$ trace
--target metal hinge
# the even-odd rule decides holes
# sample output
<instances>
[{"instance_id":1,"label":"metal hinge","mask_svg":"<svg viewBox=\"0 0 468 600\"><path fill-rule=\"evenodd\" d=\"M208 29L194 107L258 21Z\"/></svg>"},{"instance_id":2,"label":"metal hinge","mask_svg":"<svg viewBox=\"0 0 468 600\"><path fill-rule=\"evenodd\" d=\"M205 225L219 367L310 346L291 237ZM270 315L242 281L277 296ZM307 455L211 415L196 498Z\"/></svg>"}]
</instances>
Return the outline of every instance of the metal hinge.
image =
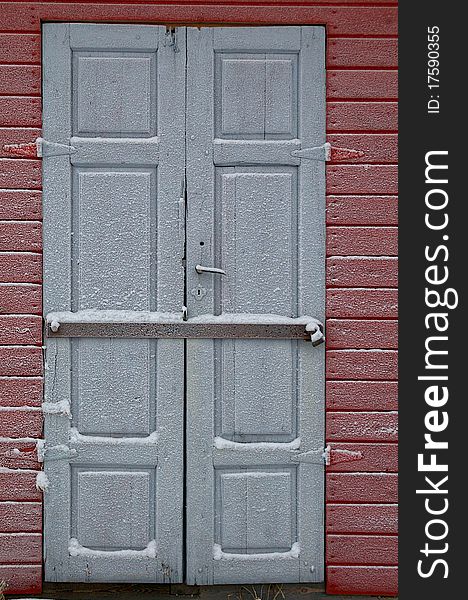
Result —
<instances>
[{"instance_id":1,"label":"metal hinge","mask_svg":"<svg viewBox=\"0 0 468 600\"><path fill-rule=\"evenodd\" d=\"M300 158L318 161L323 161L327 162L331 161L335 162L339 161L359 158L364 156L364 152L352 149L335 147L328 142L327 142L322 145L314 147L306 148L299 150L295 150L291 152L291 155L296 158Z\"/></svg>"},{"instance_id":2,"label":"metal hinge","mask_svg":"<svg viewBox=\"0 0 468 600\"><path fill-rule=\"evenodd\" d=\"M311 450L304 452L291 455L290 461L294 463L321 464L329 464L329 457L330 447L328 446L325 448L320 448Z\"/></svg>"},{"instance_id":3,"label":"metal hinge","mask_svg":"<svg viewBox=\"0 0 468 600\"><path fill-rule=\"evenodd\" d=\"M40 157L56 156L65 155L70 155L78 151L76 148L70 145L63 144L54 142L50 142L40 137L36 139L37 152L37 156Z\"/></svg>"},{"instance_id":4,"label":"metal hinge","mask_svg":"<svg viewBox=\"0 0 468 600\"><path fill-rule=\"evenodd\" d=\"M176 28L172 27L167 27L166 30L165 38L164 42L164 46L168 47L172 47L173 51L176 53L180 52L180 50L177 44L177 32Z\"/></svg>"},{"instance_id":5,"label":"metal hinge","mask_svg":"<svg viewBox=\"0 0 468 600\"><path fill-rule=\"evenodd\" d=\"M52 156L70 155L78 151L76 148L70 145L47 141L41 137L38 137L34 142L21 144L8 144L3 146L3 150L4 152L13 156L19 156L31 158L40 158Z\"/></svg>"}]
</instances>

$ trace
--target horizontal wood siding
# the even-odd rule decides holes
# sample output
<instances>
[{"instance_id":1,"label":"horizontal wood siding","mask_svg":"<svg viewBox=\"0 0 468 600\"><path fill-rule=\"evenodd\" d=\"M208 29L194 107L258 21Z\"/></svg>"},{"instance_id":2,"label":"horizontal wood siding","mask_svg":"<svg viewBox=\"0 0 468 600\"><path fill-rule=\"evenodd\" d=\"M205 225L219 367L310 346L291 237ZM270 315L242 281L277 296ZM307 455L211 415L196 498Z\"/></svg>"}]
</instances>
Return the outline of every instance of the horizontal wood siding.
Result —
<instances>
[{"instance_id":1,"label":"horizontal wood siding","mask_svg":"<svg viewBox=\"0 0 468 600\"><path fill-rule=\"evenodd\" d=\"M172 23L323 24L327 29L327 139L336 147L360 150L365 154L357 159L327 165L327 442L336 453L328 469L327 496L327 589L328 593L396 595L395 536L397 529L396 495L397 323L397 102L397 3L391 0L269 0L265 2L200 0L187 2L130 0L26 1L0 3L0 441L0 579L8 583L7 593L39 593L41 585L41 495L35 485L38 464L34 440L42 434L39 410L42 397L41 304L41 165L38 159L12 158L3 148L4 144L33 142L41 133L41 21ZM339 459L352 451L354 460Z\"/></svg>"}]
</instances>

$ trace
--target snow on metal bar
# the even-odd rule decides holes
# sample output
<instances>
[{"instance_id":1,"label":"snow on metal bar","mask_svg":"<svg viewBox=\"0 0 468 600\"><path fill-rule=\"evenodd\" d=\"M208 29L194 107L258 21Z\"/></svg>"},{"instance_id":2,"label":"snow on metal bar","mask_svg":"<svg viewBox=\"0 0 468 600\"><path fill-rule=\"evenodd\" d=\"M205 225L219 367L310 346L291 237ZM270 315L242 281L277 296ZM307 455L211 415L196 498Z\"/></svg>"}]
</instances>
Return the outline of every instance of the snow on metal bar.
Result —
<instances>
[{"instance_id":1,"label":"snow on metal bar","mask_svg":"<svg viewBox=\"0 0 468 600\"><path fill-rule=\"evenodd\" d=\"M315 318L308 316L293 318L270 314L255 314L245 313L239 314L203 315L183 321L183 313L157 313L126 311L95 311L90 311L49 313L46 318L47 326L47 336L52 337L83 337L94 338L107 337L181 339L193 338L208 339L300 339L311 342L315 347L324 341L323 324Z\"/></svg>"}]
</instances>

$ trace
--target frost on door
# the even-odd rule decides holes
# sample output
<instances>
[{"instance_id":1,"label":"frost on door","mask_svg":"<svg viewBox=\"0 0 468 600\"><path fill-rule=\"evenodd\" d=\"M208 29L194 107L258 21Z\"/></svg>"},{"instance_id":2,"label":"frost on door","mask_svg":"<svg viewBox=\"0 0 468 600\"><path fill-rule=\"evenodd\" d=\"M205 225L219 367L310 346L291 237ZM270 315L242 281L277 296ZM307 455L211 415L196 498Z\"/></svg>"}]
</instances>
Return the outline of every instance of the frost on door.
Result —
<instances>
[{"instance_id":1,"label":"frost on door","mask_svg":"<svg viewBox=\"0 0 468 600\"><path fill-rule=\"evenodd\" d=\"M188 29L187 176L187 303L189 315L232 313L247 313L244 320L255 322L255 315L275 314L289 317L308 315L324 318L324 162L296 159L294 151L324 144L324 29L320 27L265 27L245 28ZM189 583L212 583L321 581L323 577L323 382L324 350L296 340L236 340L187 340L187 570ZM222 266L227 275L196 274L193 264Z\"/></svg>"},{"instance_id":2,"label":"frost on door","mask_svg":"<svg viewBox=\"0 0 468 600\"><path fill-rule=\"evenodd\" d=\"M164 27L52 24L44 26L44 97L45 311L106 310L116 320L126 320L127 311L180 311L183 301L182 241L177 206L183 175L183 120L184 58L183 39L177 54L166 43ZM48 581L182 581L183 431L183 340L103 339L77 338L47 341L44 460L49 487L45 494L45 574Z\"/></svg>"},{"instance_id":3,"label":"frost on door","mask_svg":"<svg viewBox=\"0 0 468 600\"><path fill-rule=\"evenodd\" d=\"M175 313L206 322L218 315L251 323L277 315L284 317L308 316L324 319L324 162L299 157L297 152L324 144L324 29L320 27L177 28L174 35L157 26L48 24L44 28L44 224L45 312L81 313L81 319L140 322L149 313ZM45 495L45 568L48 581L185 581L191 584L319 581L323 579L323 454L324 350L298 339L130 339L117 335L111 338L51 337L47 340L46 417L44 460L50 483Z\"/></svg>"}]
</instances>

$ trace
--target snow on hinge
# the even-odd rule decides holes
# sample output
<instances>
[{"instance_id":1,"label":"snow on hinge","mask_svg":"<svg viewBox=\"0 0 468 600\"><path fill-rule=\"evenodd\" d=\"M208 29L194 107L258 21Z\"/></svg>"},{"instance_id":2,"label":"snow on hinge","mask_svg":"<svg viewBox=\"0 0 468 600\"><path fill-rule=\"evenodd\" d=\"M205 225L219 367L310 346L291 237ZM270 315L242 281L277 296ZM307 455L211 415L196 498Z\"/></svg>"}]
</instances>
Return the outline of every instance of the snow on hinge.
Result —
<instances>
[{"instance_id":1,"label":"snow on hinge","mask_svg":"<svg viewBox=\"0 0 468 600\"><path fill-rule=\"evenodd\" d=\"M363 157L365 153L359 150L344 148L333 146L328 142L320 146L301 149L292 151L291 154L293 157L319 161L330 162L330 161L335 162L350 160Z\"/></svg>"},{"instance_id":2,"label":"snow on hinge","mask_svg":"<svg viewBox=\"0 0 468 600\"><path fill-rule=\"evenodd\" d=\"M77 450L63 444L60 444L52 446L46 446L43 439L41 442L43 442L39 445L37 450L38 456L38 461L41 462L48 461L67 460L70 458L77 456Z\"/></svg>"},{"instance_id":3,"label":"snow on hinge","mask_svg":"<svg viewBox=\"0 0 468 600\"><path fill-rule=\"evenodd\" d=\"M50 484L49 479L45 472L41 471L37 473L36 480L36 486L37 490L44 492L48 490Z\"/></svg>"}]
</instances>

